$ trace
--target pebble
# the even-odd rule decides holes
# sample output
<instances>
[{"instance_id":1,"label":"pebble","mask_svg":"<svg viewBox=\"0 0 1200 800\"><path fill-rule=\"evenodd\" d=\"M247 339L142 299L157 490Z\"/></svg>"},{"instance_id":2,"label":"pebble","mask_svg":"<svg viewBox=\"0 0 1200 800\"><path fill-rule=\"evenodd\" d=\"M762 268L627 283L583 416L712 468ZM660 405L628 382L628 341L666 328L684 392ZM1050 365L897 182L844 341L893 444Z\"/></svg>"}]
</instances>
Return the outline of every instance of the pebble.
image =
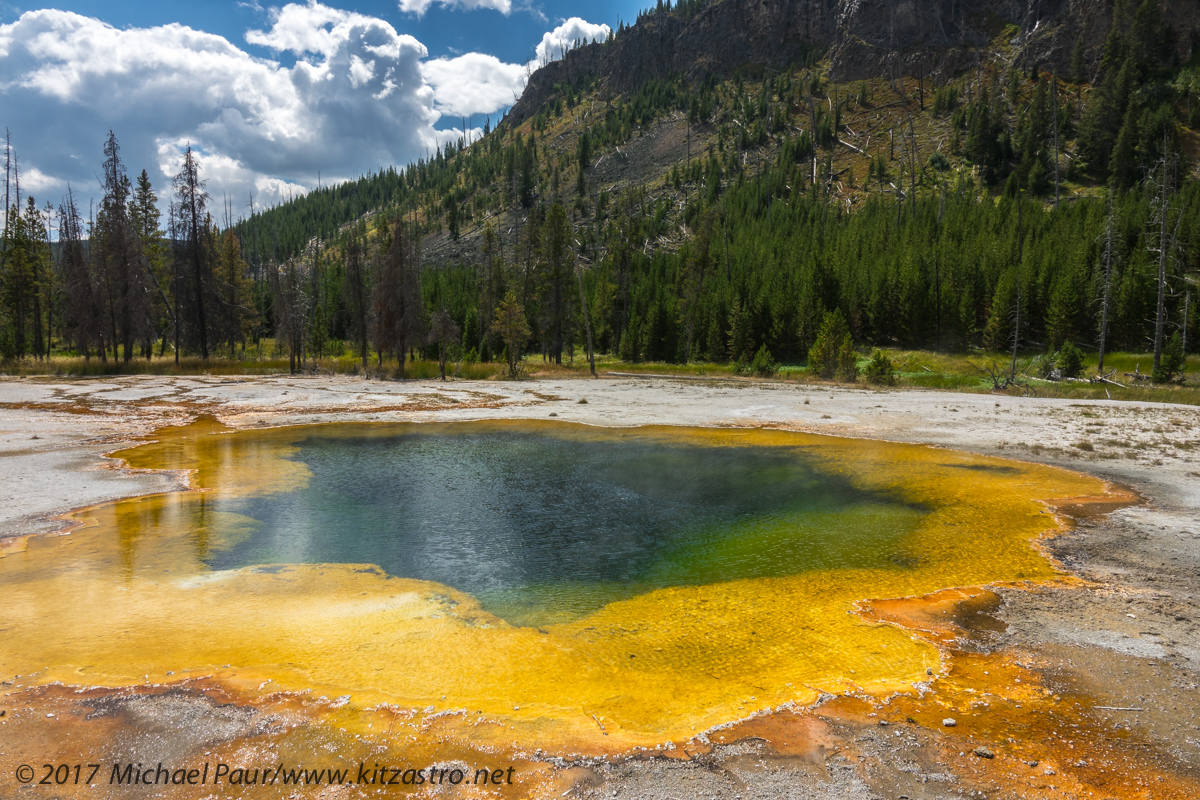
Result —
<instances>
[{"instance_id":1,"label":"pebble","mask_svg":"<svg viewBox=\"0 0 1200 800\"><path fill-rule=\"evenodd\" d=\"M1053 776L1057 773L1052 769L1046 769L1044 772L1045 775L1049 776Z\"/></svg>"},{"instance_id":2,"label":"pebble","mask_svg":"<svg viewBox=\"0 0 1200 800\"><path fill-rule=\"evenodd\" d=\"M889 725L889 721L885 720L880 720L878 724L881 727L888 727Z\"/></svg>"},{"instance_id":3,"label":"pebble","mask_svg":"<svg viewBox=\"0 0 1200 800\"><path fill-rule=\"evenodd\" d=\"M956 726L957 724L956 720L952 718L945 718L942 722L943 726L951 728Z\"/></svg>"},{"instance_id":4,"label":"pebble","mask_svg":"<svg viewBox=\"0 0 1200 800\"><path fill-rule=\"evenodd\" d=\"M978 757L986 759L993 759L995 756L994 752L985 747L981 746L976 748L973 752Z\"/></svg>"}]
</instances>

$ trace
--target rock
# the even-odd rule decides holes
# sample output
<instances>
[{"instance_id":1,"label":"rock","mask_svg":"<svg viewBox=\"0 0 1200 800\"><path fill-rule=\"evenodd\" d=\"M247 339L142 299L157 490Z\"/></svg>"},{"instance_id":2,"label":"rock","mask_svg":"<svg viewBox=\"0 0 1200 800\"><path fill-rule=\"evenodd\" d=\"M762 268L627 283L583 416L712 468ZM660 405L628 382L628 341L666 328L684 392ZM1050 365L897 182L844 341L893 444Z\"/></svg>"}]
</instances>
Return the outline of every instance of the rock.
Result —
<instances>
[{"instance_id":1,"label":"rock","mask_svg":"<svg viewBox=\"0 0 1200 800\"><path fill-rule=\"evenodd\" d=\"M1032 768L1036 768L1039 764L1039 762L1035 760L1027 762L1027 765Z\"/></svg>"},{"instance_id":2,"label":"rock","mask_svg":"<svg viewBox=\"0 0 1200 800\"><path fill-rule=\"evenodd\" d=\"M945 718L942 722L943 726L950 728L956 727L957 723L955 719L951 718Z\"/></svg>"},{"instance_id":3,"label":"rock","mask_svg":"<svg viewBox=\"0 0 1200 800\"><path fill-rule=\"evenodd\" d=\"M1044 771L1044 775L1048 776L1052 776L1056 775L1056 772L1052 769L1047 769Z\"/></svg>"},{"instance_id":4,"label":"rock","mask_svg":"<svg viewBox=\"0 0 1200 800\"><path fill-rule=\"evenodd\" d=\"M957 74L988 52L997 23L1013 23L1022 33L1022 63L1040 63L1046 69L1066 67L1077 38L1083 40L1089 69L1097 64L1110 28L1110 4L1086 0L1055 0L1034 6L1019 0L960 0L958 12L944 13L945 2L928 8L914 2L869 3L858 0L793 0L767 3L760 0L733 0L707 4L695 14L647 13L613 41L581 46L535 71L505 119L514 129L554 99L559 85L594 76L611 91L634 91L650 80L680 75L695 83L711 76L726 77L751 65L778 71L816 51L828 57L832 78L844 82L888 75L894 57L903 75ZM1200 24L1200 10L1193 0L1161 0L1163 18L1173 21L1176 57L1183 64L1192 57Z\"/></svg>"},{"instance_id":5,"label":"rock","mask_svg":"<svg viewBox=\"0 0 1200 800\"><path fill-rule=\"evenodd\" d=\"M986 747L980 746L973 751L976 756L985 759L994 759L995 753Z\"/></svg>"},{"instance_id":6,"label":"rock","mask_svg":"<svg viewBox=\"0 0 1200 800\"><path fill-rule=\"evenodd\" d=\"M880 720L878 724L881 727L888 727L890 723L886 720Z\"/></svg>"}]
</instances>

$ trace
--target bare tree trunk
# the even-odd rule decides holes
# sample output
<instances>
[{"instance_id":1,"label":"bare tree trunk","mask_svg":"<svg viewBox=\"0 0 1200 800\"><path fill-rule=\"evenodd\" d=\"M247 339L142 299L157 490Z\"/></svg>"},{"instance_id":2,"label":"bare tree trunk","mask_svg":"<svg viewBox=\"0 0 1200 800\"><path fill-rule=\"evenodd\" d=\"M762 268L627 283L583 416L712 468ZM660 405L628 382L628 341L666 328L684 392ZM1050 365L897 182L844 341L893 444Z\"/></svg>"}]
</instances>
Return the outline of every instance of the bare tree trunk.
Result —
<instances>
[{"instance_id":1,"label":"bare tree trunk","mask_svg":"<svg viewBox=\"0 0 1200 800\"><path fill-rule=\"evenodd\" d=\"M209 356L207 336L207 325L204 302L204 288L201 252L200 222L194 197L190 201L193 266L196 292L197 316L202 358L207 361Z\"/></svg>"},{"instance_id":2,"label":"bare tree trunk","mask_svg":"<svg viewBox=\"0 0 1200 800\"><path fill-rule=\"evenodd\" d=\"M1191 293L1189 292L1185 298L1185 303L1182 328L1182 348L1186 362L1188 328L1190 313L1190 309Z\"/></svg>"},{"instance_id":3,"label":"bare tree trunk","mask_svg":"<svg viewBox=\"0 0 1200 800\"><path fill-rule=\"evenodd\" d=\"M1112 194L1109 193L1109 212L1106 225L1104 257L1105 272L1100 335L1099 340L1099 353L1098 372L1103 376L1104 363L1107 341L1107 334L1111 294L1111 283L1113 260L1112 242L1114 223L1114 215Z\"/></svg>"},{"instance_id":4,"label":"bare tree trunk","mask_svg":"<svg viewBox=\"0 0 1200 800\"><path fill-rule=\"evenodd\" d=\"M1166 312L1165 306L1166 294L1166 269L1170 245L1168 239L1168 206L1169 200L1168 191L1170 170L1168 158L1164 147L1163 169L1160 202L1160 217L1157 310L1156 315L1153 366L1155 372L1159 371L1163 346Z\"/></svg>"},{"instance_id":5,"label":"bare tree trunk","mask_svg":"<svg viewBox=\"0 0 1200 800\"><path fill-rule=\"evenodd\" d=\"M1018 276L1017 297L1013 341L1012 359L1010 368L1009 383L1015 382L1015 375L1017 360L1017 354L1020 338L1021 300L1021 288Z\"/></svg>"},{"instance_id":6,"label":"bare tree trunk","mask_svg":"<svg viewBox=\"0 0 1200 800\"><path fill-rule=\"evenodd\" d=\"M1059 208L1060 196L1059 163L1059 115L1060 111L1057 99L1057 73L1052 73L1052 104L1054 115L1054 164L1055 186L1055 208Z\"/></svg>"},{"instance_id":7,"label":"bare tree trunk","mask_svg":"<svg viewBox=\"0 0 1200 800\"><path fill-rule=\"evenodd\" d=\"M579 286L581 305L587 339L588 355L590 371L592 376L596 378L596 372L593 346L593 342L587 303L582 280L582 270L576 270L576 273Z\"/></svg>"}]
</instances>

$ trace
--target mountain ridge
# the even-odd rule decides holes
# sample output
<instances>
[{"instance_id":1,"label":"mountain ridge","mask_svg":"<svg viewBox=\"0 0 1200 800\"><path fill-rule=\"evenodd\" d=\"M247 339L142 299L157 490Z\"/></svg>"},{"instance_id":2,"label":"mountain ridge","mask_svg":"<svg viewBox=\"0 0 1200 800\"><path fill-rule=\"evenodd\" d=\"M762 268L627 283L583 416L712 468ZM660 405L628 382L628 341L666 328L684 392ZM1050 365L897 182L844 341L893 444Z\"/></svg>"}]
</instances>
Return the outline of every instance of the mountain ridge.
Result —
<instances>
[{"instance_id":1,"label":"mountain ridge","mask_svg":"<svg viewBox=\"0 0 1200 800\"><path fill-rule=\"evenodd\" d=\"M585 78L598 79L610 93L629 93L648 81L678 75L693 83L712 77L728 78L738 71L781 70L808 56L829 58L829 77L841 82L884 76L922 76L941 83L989 60L988 45L1009 26L1016 26L1021 65L1067 72L1076 41L1082 41L1089 70L1095 73L1111 23L1115 4L1090 0L824 0L720 0L708 3L684 3L669 10L664 7L641 14L635 25L622 28L608 42L584 45L533 72L523 93L504 119L517 126L537 113L562 84L574 84ZM1200 4L1190 0L1160 0L1164 17L1172 21L1176 58L1181 64L1193 58L1200 43Z\"/></svg>"}]
</instances>

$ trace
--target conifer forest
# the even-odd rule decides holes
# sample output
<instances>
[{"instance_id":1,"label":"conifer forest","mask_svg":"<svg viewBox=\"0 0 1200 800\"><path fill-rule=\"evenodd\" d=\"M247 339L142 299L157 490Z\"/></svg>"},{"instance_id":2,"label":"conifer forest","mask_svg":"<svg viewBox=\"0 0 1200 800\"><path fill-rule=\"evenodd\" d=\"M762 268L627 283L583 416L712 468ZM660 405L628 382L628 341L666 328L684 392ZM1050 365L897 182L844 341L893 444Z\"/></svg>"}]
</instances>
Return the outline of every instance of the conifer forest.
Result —
<instances>
[{"instance_id":1,"label":"conifer forest","mask_svg":"<svg viewBox=\"0 0 1200 800\"><path fill-rule=\"evenodd\" d=\"M557 363L605 356L627 363L722 364L770 375L783 363L850 380L861 378L854 362L894 349L977 354L998 364L998 383L1011 360L1039 356L1063 375L1079 375L1082 353L1104 374L1104 353L1143 353L1156 382L1177 381L1200 335L1200 64L1179 62L1157 0L1117 2L1110 35L1100 50L1075 46L1068 67L1039 65L1003 49L954 74L893 74L850 80L834 75L816 50L782 70L753 69L651 78L620 92L601 73L575 69L533 113L516 112L417 161L318 189L272 208L210 194L200 161L189 149L171 185L153 185L145 168L123 162L118 130L98 137L93 155L104 197L88 208L74 195L35 198L21 188L19 152L5 146L5 227L0 259L0 360L30 364L66 357L118 366L144 361L284 359L292 371L315 369L325 359L374 374L403 377L412 361L467 364L494 362L515 375L522 361ZM704 3L693 0L651 9L605 42L581 42L565 59L617 45L634 27L695 14Z\"/></svg>"}]
</instances>

